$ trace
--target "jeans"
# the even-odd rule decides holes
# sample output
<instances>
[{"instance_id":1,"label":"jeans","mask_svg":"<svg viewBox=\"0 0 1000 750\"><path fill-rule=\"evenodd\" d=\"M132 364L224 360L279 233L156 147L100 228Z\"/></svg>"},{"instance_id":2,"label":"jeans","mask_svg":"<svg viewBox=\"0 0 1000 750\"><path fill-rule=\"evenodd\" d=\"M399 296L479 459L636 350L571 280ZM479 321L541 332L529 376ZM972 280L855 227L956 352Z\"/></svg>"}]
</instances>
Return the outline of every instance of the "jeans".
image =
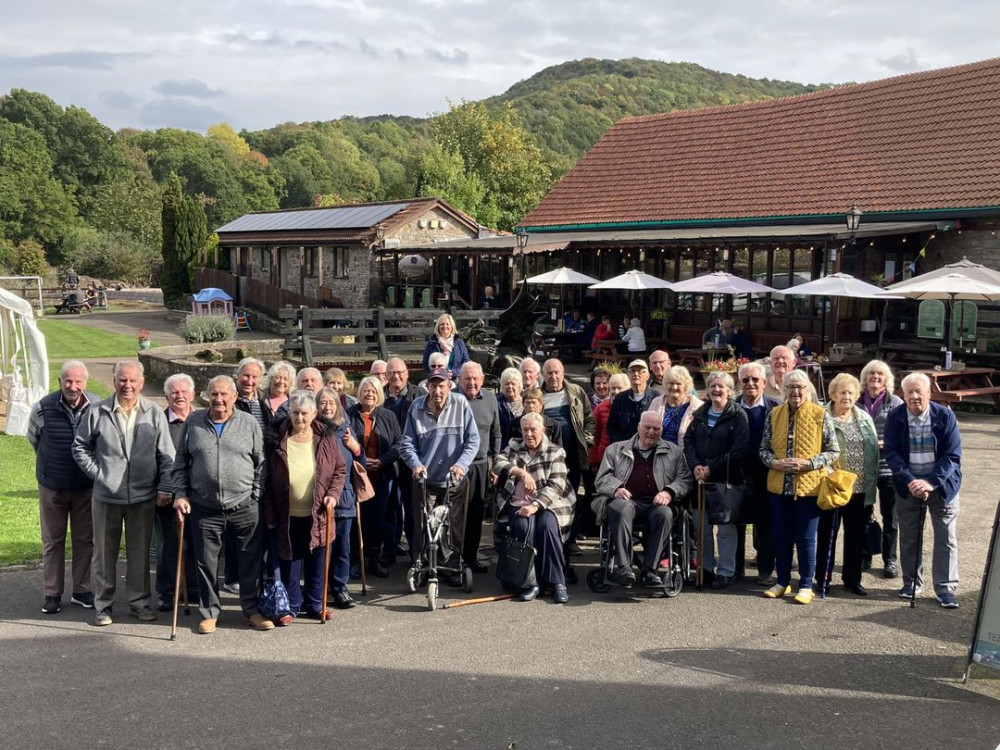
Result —
<instances>
[{"instance_id":1,"label":"jeans","mask_svg":"<svg viewBox=\"0 0 1000 750\"><path fill-rule=\"evenodd\" d=\"M333 592L347 591L350 571L351 545L351 534L355 527L356 518L352 517L335 519L335 538L331 544L331 555L329 575L330 579L329 590Z\"/></svg>"},{"instance_id":2,"label":"jeans","mask_svg":"<svg viewBox=\"0 0 1000 750\"><path fill-rule=\"evenodd\" d=\"M292 560L279 560L280 577L287 590L290 608L293 614L297 614L301 611L319 613L323 606L322 578L325 549L321 546L310 551L312 517L293 517L289 517L289 536L291 544ZM299 582L304 575L304 585Z\"/></svg>"},{"instance_id":3,"label":"jeans","mask_svg":"<svg viewBox=\"0 0 1000 750\"><path fill-rule=\"evenodd\" d=\"M738 534L738 526L734 524L724 524L714 525L706 523L702 541L704 548L704 571L713 571L717 576L731 577L735 575ZM715 546L715 540L713 536L713 528L717 534L718 554L718 561L716 561Z\"/></svg>"},{"instance_id":4,"label":"jeans","mask_svg":"<svg viewBox=\"0 0 1000 750\"><path fill-rule=\"evenodd\" d=\"M791 581L791 567L793 548L798 550L799 588L812 589L816 565L816 539L820 511L815 496L798 497L769 493L772 513L772 526L777 572L777 584L787 587Z\"/></svg>"}]
</instances>

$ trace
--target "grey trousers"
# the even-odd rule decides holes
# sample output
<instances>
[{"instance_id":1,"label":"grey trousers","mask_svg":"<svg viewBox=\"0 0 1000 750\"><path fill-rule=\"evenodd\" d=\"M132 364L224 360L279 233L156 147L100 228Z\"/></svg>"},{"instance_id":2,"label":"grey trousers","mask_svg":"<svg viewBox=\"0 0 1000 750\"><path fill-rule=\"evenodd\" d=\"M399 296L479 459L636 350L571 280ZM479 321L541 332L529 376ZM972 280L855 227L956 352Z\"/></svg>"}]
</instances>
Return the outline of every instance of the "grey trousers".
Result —
<instances>
[{"instance_id":1,"label":"grey trousers","mask_svg":"<svg viewBox=\"0 0 1000 750\"><path fill-rule=\"evenodd\" d=\"M899 527L900 567L904 585L909 585L915 578L917 588L923 586L923 554L918 557L923 541L919 536L921 506L926 505L933 532L932 577L935 593L956 593L959 580L958 567L957 523L960 508L960 500L958 496L946 504L936 490L925 504L910 495L904 496L897 493L895 511Z\"/></svg>"},{"instance_id":2,"label":"grey trousers","mask_svg":"<svg viewBox=\"0 0 1000 750\"><path fill-rule=\"evenodd\" d=\"M71 531L73 594L88 593L91 589L91 564L93 552L93 527L90 489L74 491L52 489L38 485L41 534L43 549L43 583L45 596L61 597L64 592L65 574L65 545L68 525Z\"/></svg>"},{"instance_id":3,"label":"grey trousers","mask_svg":"<svg viewBox=\"0 0 1000 750\"><path fill-rule=\"evenodd\" d=\"M646 536L644 540L643 568L656 572L665 549L672 528L673 514L670 505L658 506L651 503L613 498L608 505L608 523L609 535L615 542L615 558L614 563L616 567L631 567L633 553L633 521L638 520L647 524Z\"/></svg>"},{"instance_id":4,"label":"grey trousers","mask_svg":"<svg viewBox=\"0 0 1000 750\"><path fill-rule=\"evenodd\" d=\"M155 500L151 499L145 502L122 505L93 501L92 506L94 541L94 552L92 570L96 612L114 605L117 579L117 565L123 525L125 533L126 569L126 594L130 609L138 609L149 606L151 595L150 566L150 549L155 516Z\"/></svg>"}]
</instances>

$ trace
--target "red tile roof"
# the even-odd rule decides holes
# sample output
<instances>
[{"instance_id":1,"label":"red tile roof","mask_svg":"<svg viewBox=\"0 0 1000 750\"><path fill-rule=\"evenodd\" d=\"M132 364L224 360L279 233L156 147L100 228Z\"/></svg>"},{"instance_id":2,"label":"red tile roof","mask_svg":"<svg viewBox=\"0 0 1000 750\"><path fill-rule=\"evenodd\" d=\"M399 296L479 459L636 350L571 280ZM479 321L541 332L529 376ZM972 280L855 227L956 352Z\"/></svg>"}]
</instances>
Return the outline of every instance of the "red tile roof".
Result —
<instances>
[{"instance_id":1,"label":"red tile roof","mask_svg":"<svg viewBox=\"0 0 1000 750\"><path fill-rule=\"evenodd\" d=\"M787 98L621 119L521 222L524 227L564 226L785 217L840 216L854 203L866 214L1000 206L1000 62L999 58L967 65L907 75Z\"/></svg>"}]
</instances>

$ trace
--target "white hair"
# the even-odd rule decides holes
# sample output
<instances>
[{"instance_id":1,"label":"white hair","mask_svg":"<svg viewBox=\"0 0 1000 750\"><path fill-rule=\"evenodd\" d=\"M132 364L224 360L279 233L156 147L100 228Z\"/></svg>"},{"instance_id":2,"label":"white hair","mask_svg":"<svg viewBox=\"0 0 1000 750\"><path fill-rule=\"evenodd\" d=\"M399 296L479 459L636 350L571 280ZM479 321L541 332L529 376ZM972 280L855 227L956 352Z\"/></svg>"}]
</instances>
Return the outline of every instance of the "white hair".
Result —
<instances>
[{"instance_id":1,"label":"white hair","mask_svg":"<svg viewBox=\"0 0 1000 750\"><path fill-rule=\"evenodd\" d=\"M315 395L311 391L304 389L292 391L288 398L288 407L289 413L295 410L303 410L313 412L317 411L317 403Z\"/></svg>"},{"instance_id":2,"label":"white hair","mask_svg":"<svg viewBox=\"0 0 1000 750\"><path fill-rule=\"evenodd\" d=\"M172 387L177 383L181 383L185 388L193 393L195 390L195 384L192 378L187 373L175 373L167 378L164 382L163 389L165 395L168 395Z\"/></svg>"},{"instance_id":3,"label":"white hair","mask_svg":"<svg viewBox=\"0 0 1000 750\"><path fill-rule=\"evenodd\" d=\"M83 371L85 379L89 379L89 372L84 362L76 359L71 359L64 362L60 370L59 378L62 379L70 369L80 369Z\"/></svg>"},{"instance_id":4,"label":"white hair","mask_svg":"<svg viewBox=\"0 0 1000 750\"><path fill-rule=\"evenodd\" d=\"M113 378L117 378L121 370L127 368L133 368L138 370L140 377L144 377L144 367L141 362L133 360L122 360L115 363L112 374Z\"/></svg>"},{"instance_id":5,"label":"white hair","mask_svg":"<svg viewBox=\"0 0 1000 750\"><path fill-rule=\"evenodd\" d=\"M527 412L522 415L520 423L522 427L528 423L532 423L539 427L544 429L544 418L540 413L534 412Z\"/></svg>"},{"instance_id":6,"label":"white hair","mask_svg":"<svg viewBox=\"0 0 1000 750\"><path fill-rule=\"evenodd\" d=\"M471 361L464 362L460 369L460 376L465 374L467 370L472 371L474 375L482 376L484 375L482 367L478 362Z\"/></svg>"},{"instance_id":7,"label":"white hair","mask_svg":"<svg viewBox=\"0 0 1000 750\"><path fill-rule=\"evenodd\" d=\"M239 377L244 369L252 365L258 367L259 375L263 376L266 371L264 364L260 360L253 357L246 357L238 363L235 373L235 377Z\"/></svg>"},{"instance_id":8,"label":"white hair","mask_svg":"<svg viewBox=\"0 0 1000 750\"><path fill-rule=\"evenodd\" d=\"M903 378L901 382L900 386L904 391L910 384L919 384L924 388L929 390L931 386L931 382L930 377L923 373L919 372L912 372Z\"/></svg>"}]
</instances>

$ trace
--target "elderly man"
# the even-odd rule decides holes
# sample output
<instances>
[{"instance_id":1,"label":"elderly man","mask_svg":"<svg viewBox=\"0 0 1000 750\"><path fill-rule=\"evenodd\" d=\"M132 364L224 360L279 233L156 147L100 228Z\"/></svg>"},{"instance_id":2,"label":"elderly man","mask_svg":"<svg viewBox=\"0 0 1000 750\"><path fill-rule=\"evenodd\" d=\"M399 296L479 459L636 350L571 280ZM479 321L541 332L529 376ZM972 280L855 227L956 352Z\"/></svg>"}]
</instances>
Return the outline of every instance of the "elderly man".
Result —
<instances>
[{"instance_id":1,"label":"elderly man","mask_svg":"<svg viewBox=\"0 0 1000 750\"><path fill-rule=\"evenodd\" d=\"M426 394L426 389L409 382L409 372L405 361L398 357L388 359L387 366L388 382L385 389L385 401L384 406L396 416L401 432L404 427L410 407L415 399ZM387 562L394 562L396 554L402 554L400 544L404 531L408 544L412 542L412 519L410 513L412 501L412 484L408 481L396 482L392 506L387 514L387 533L389 541L386 553ZM405 464L399 459L399 475L403 477Z\"/></svg>"},{"instance_id":2,"label":"elderly man","mask_svg":"<svg viewBox=\"0 0 1000 750\"><path fill-rule=\"evenodd\" d=\"M386 372L388 379L385 389L385 401L384 406L395 414L402 430L405 424L406 416L413 401L418 397L426 394L426 390L409 382L409 372L405 361L398 357L388 359Z\"/></svg>"},{"instance_id":3,"label":"elderly man","mask_svg":"<svg viewBox=\"0 0 1000 750\"><path fill-rule=\"evenodd\" d=\"M179 544L176 513L171 505L158 505L156 509L156 526L159 543L156 555L156 573L157 609L163 612L170 611L173 603ZM193 409L195 396L195 384L191 377L183 372L168 377L164 383L163 389L167 400L166 415L170 436L176 452L187 420ZM185 584L190 592L197 590L197 570L190 526L185 527Z\"/></svg>"},{"instance_id":4,"label":"elderly man","mask_svg":"<svg viewBox=\"0 0 1000 750\"><path fill-rule=\"evenodd\" d=\"M576 492L580 485L582 468L588 466L589 450L593 443L594 419L589 400L581 387L566 380L564 366L560 360L553 358L544 361L543 374L544 415L554 420L560 425L571 489ZM582 526L589 525L590 513L582 513L578 507L574 520L574 530L566 546L567 554L579 555L581 551L576 541L576 535ZM590 501L585 499L583 505Z\"/></svg>"},{"instance_id":5,"label":"elderly man","mask_svg":"<svg viewBox=\"0 0 1000 750\"><path fill-rule=\"evenodd\" d=\"M902 380L903 404L891 410L886 419L884 438L884 456L891 470L897 496L895 509L899 524L900 558L903 580L899 596L909 598L919 593L923 584L921 518L926 508L929 512L933 530L932 579L938 601L943 608L957 608L958 564L957 521L960 508L961 462L962 446L956 418L952 410L930 401L931 381L924 373L911 373Z\"/></svg>"},{"instance_id":6,"label":"elderly man","mask_svg":"<svg viewBox=\"0 0 1000 750\"><path fill-rule=\"evenodd\" d=\"M444 368L436 368L427 375L427 395L415 399L407 416L400 447L400 455L410 470L414 483L426 478L427 501L429 505L446 504L449 509L451 536L442 549L442 560L447 560L450 567L461 568L465 526L465 488L463 481L479 449L480 439L473 412L468 400L460 394L452 393L449 372ZM411 556L415 559L421 552L423 544L423 527L416 522ZM415 520L421 518L420 503L425 501L418 488L414 486L412 515ZM452 574L447 579L451 585L461 586L461 575ZM449 479L454 483L449 490Z\"/></svg>"},{"instance_id":7,"label":"elderly man","mask_svg":"<svg viewBox=\"0 0 1000 750\"><path fill-rule=\"evenodd\" d=\"M764 394L778 403L784 403L784 398L782 387L783 376L795 368L796 358L795 354L788 346L780 345L774 347L771 351L769 357L770 374L765 385Z\"/></svg>"},{"instance_id":8,"label":"elderly man","mask_svg":"<svg viewBox=\"0 0 1000 750\"><path fill-rule=\"evenodd\" d=\"M136 361L121 361L113 369L114 395L90 409L80 423L72 448L73 457L82 470L94 483L92 508L94 535L93 580L96 596L94 626L111 625L118 576L117 565L123 525L127 563L126 585L130 614L143 621L152 621L157 618L150 606L151 595L149 557L156 505L167 505L171 499L171 470L175 452L164 411L140 395L144 382L143 366Z\"/></svg>"},{"instance_id":9,"label":"elderly man","mask_svg":"<svg viewBox=\"0 0 1000 750\"><path fill-rule=\"evenodd\" d=\"M611 580L628 588L637 581L631 565L633 554L633 524L636 519L647 523L647 532L643 544L642 586L661 587L663 581L656 572L671 532L673 517L671 503L690 492L693 482L682 451L677 445L661 439L662 427L661 415L653 410L641 415L637 435L629 440L612 443L606 451L596 479L597 499L594 506L607 505L609 537L614 540L615 554ZM600 506L594 509L600 515Z\"/></svg>"},{"instance_id":10,"label":"elderly man","mask_svg":"<svg viewBox=\"0 0 1000 750\"><path fill-rule=\"evenodd\" d=\"M702 345L703 348L725 348L731 344L733 333L733 329L732 322L727 319L723 319L715 326L709 329L703 334Z\"/></svg>"},{"instance_id":11,"label":"elderly man","mask_svg":"<svg viewBox=\"0 0 1000 750\"><path fill-rule=\"evenodd\" d=\"M300 370L296 378L296 389L304 389L316 394L323 388L323 376L317 368L311 367L307 367Z\"/></svg>"},{"instance_id":12,"label":"elderly man","mask_svg":"<svg viewBox=\"0 0 1000 750\"><path fill-rule=\"evenodd\" d=\"M377 378L384 390L388 383L388 365L386 361L378 359L371 364L370 371L370 375Z\"/></svg>"},{"instance_id":13,"label":"elderly man","mask_svg":"<svg viewBox=\"0 0 1000 750\"><path fill-rule=\"evenodd\" d=\"M537 361L530 357L526 357L522 361L519 367L522 376L523 386L524 390L531 388L537 388L541 387L540 379L541 369Z\"/></svg>"},{"instance_id":14,"label":"elderly man","mask_svg":"<svg viewBox=\"0 0 1000 750\"><path fill-rule=\"evenodd\" d=\"M648 387L649 371L644 360L636 359L628 365L628 375L631 385L630 389L617 395L611 405L607 427L611 443L631 439L636 433L641 415L650 409L650 405L657 393Z\"/></svg>"},{"instance_id":15,"label":"elderly man","mask_svg":"<svg viewBox=\"0 0 1000 750\"><path fill-rule=\"evenodd\" d=\"M70 601L85 608L94 608L94 596L91 590L91 560L93 548L93 530L91 500L93 482L73 460L71 450L76 431L81 421L101 399L86 389L89 375L86 366L78 360L68 360L60 369L59 390L42 398L32 410L27 437L36 454L35 476L38 484L39 514L41 525L44 601L41 612L52 615L60 612L65 576L65 544L68 524L71 528L72 546L72 593Z\"/></svg>"},{"instance_id":16,"label":"elderly man","mask_svg":"<svg viewBox=\"0 0 1000 750\"><path fill-rule=\"evenodd\" d=\"M664 376L667 370L671 365L671 360L668 353L662 350L654 350L649 357L649 367L650 375L649 388L661 393L665 392L663 381Z\"/></svg>"},{"instance_id":17,"label":"elderly man","mask_svg":"<svg viewBox=\"0 0 1000 750\"><path fill-rule=\"evenodd\" d=\"M264 432L268 429L273 419L274 415L265 392L258 387L265 370L263 363L252 357L248 357L241 360L237 366L235 377L238 391L238 395L235 408L252 415Z\"/></svg>"},{"instance_id":18,"label":"elderly man","mask_svg":"<svg viewBox=\"0 0 1000 750\"><path fill-rule=\"evenodd\" d=\"M261 577L263 534L259 513L264 456L262 432L258 423L248 414L235 410L237 392L233 381L225 376L217 376L209 382L208 393L210 408L192 413L185 424L173 470L174 506L176 511L189 516L198 571L199 611L201 619L197 632L206 635L215 631L221 608L216 576L219 552L224 537L236 553L240 600L245 622L256 630L271 630L275 626L258 610L258 582Z\"/></svg>"},{"instance_id":19,"label":"elderly man","mask_svg":"<svg viewBox=\"0 0 1000 750\"><path fill-rule=\"evenodd\" d=\"M490 461L498 455L501 449L501 435L498 405L496 397L493 393L483 391L484 373L480 364L471 361L463 364L459 378L459 389L470 404L479 436L479 447L467 475L466 522L463 556L467 566L477 573L487 573L488 566L478 561L478 552L481 538Z\"/></svg>"},{"instance_id":20,"label":"elderly man","mask_svg":"<svg viewBox=\"0 0 1000 750\"><path fill-rule=\"evenodd\" d=\"M753 523L755 546L757 551L758 585L769 587L775 585L774 572L775 561L771 522L770 503L766 486L768 468L761 463L757 454L761 443L765 426L771 411L779 402L763 394L767 378L766 369L759 363L753 362L740 366L738 375L740 394L735 400L743 409L748 419L750 453L745 458L743 470L747 480ZM736 569L739 578L745 563L745 526L737 538Z\"/></svg>"}]
</instances>

